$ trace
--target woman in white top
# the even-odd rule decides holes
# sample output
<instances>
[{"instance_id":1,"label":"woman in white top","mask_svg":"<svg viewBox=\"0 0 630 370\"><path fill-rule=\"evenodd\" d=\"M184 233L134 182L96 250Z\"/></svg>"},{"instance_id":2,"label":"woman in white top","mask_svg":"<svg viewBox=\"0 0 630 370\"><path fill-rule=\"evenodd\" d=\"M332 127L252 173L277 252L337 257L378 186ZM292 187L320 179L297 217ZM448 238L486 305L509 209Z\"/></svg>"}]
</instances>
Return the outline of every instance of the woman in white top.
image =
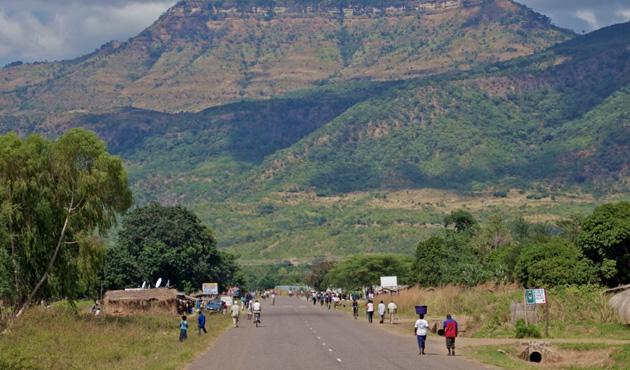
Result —
<instances>
[{"instance_id":1,"label":"woman in white top","mask_svg":"<svg viewBox=\"0 0 630 370\"><path fill-rule=\"evenodd\" d=\"M368 301L367 305L366 306L366 310L369 324L370 323L372 323L373 319L374 309L374 305L372 301Z\"/></svg>"},{"instance_id":2,"label":"woman in white top","mask_svg":"<svg viewBox=\"0 0 630 370\"><path fill-rule=\"evenodd\" d=\"M415 322L414 329L414 334L417 338L419 349L419 355L425 355L425 346L427 333L429 326L428 321L424 319L424 314L419 314L419 319Z\"/></svg>"}]
</instances>

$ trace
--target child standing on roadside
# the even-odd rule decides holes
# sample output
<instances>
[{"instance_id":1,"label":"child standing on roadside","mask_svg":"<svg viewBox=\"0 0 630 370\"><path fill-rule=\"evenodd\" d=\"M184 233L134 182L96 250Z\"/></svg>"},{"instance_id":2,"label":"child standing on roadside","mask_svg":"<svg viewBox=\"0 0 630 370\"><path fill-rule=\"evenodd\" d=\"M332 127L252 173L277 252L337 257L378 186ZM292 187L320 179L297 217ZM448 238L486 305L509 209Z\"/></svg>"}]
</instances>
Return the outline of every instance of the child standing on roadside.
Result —
<instances>
[{"instance_id":1,"label":"child standing on roadside","mask_svg":"<svg viewBox=\"0 0 630 370\"><path fill-rule=\"evenodd\" d=\"M179 341L182 342L186 340L187 338L188 325L187 318L184 314L181 318L180 325L180 332Z\"/></svg>"}]
</instances>

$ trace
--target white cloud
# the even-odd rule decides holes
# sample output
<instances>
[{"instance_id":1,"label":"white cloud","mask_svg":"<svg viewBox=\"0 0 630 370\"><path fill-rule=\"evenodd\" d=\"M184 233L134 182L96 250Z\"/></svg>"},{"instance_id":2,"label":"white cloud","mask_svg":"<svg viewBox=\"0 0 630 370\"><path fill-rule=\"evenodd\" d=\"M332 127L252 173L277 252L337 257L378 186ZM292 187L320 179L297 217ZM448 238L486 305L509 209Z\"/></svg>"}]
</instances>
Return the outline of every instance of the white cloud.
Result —
<instances>
[{"instance_id":1,"label":"white cloud","mask_svg":"<svg viewBox=\"0 0 630 370\"><path fill-rule=\"evenodd\" d=\"M621 9L617 10L615 14L624 21L629 21L630 19L630 8L625 8L627 9Z\"/></svg>"},{"instance_id":2,"label":"white cloud","mask_svg":"<svg viewBox=\"0 0 630 370\"><path fill-rule=\"evenodd\" d=\"M22 60L26 61L68 59L73 58L94 50L104 43L115 39L124 40L136 34L151 24L167 9L174 4L176 0L154 0L150 1L136 0L92 1L62 0L24 0L6 3L0 0L0 66L14 60Z\"/></svg>"},{"instance_id":3,"label":"white cloud","mask_svg":"<svg viewBox=\"0 0 630 370\"><path fill-rule=\"evenodd\" d=\"M584 21L589 25L591 29L595 29L600 28L600 24L598 21L597 17L593 11L589 9L579 9L575 12L575 16L579 19L580 19Z\"/></svg>"}]
</instances>

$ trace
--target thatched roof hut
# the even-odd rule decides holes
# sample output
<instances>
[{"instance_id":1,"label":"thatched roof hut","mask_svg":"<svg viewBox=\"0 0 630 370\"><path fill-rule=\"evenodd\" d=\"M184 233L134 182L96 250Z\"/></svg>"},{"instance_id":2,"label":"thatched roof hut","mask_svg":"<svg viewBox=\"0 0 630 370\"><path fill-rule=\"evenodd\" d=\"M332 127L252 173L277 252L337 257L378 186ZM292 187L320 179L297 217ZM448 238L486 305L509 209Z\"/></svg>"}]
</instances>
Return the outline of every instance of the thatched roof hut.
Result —
<instances>
[{"instance_id":1,"label":"thatched roof hut","mask_svg":"<svg viewBox=\"0 0 630 370\"><path fill-rule=\"evenodd\" d=\"M181 307L190 299L182 294L178 293L175 289L160 288L158 289L137 289L108 291L103 300L103 308L105 314L116 315L124 315L136 313L143 313L156 312L176 314L181 311Z\"/></svg>"},{"instance_id":2,"label":"thatched roof hut","mask_svg":"<svg viewBox=\"0 0 630 370\"><path fill-rule=\"evenodd\" d=\"M620 287L611 289L606 292L617 293L610 298L609 303L618 313L625 324L630 324L630 284Z\"/></svg>"}]
</instances>

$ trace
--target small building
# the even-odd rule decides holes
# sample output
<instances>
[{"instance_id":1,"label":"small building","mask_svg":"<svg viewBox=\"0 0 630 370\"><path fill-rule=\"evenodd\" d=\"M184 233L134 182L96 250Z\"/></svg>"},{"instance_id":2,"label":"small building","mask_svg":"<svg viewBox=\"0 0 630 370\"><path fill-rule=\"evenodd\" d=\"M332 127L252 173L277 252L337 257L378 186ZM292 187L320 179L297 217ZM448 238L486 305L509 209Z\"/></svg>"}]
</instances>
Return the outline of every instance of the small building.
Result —
<instances>
[{"instance_id":1,"label":"small building","mask_svg":"<svg viewBox=\"0 0 630 370\"><path fill-rule=\"evenodd\" d=\"M103 301L103 312L108 315L125 315L141 313L169 313L175 315L186 312L187 308L194 306L194 298L186 296L175 289L160 288L154 289L137 289L115 290L106 292Z\"/></svg>"},{"instance_id":2,"label":"small building","mask_svg":"<svg viewBox=\"0 0 630 370\"><path fill-rule=\"evenodd\" d=\"M615 288L609 289L605 293L614 294L609 300L609 305L615 309L622 320L626 324L630 324L630 284L629 284Z\"/></svg>"}]
</instances>

